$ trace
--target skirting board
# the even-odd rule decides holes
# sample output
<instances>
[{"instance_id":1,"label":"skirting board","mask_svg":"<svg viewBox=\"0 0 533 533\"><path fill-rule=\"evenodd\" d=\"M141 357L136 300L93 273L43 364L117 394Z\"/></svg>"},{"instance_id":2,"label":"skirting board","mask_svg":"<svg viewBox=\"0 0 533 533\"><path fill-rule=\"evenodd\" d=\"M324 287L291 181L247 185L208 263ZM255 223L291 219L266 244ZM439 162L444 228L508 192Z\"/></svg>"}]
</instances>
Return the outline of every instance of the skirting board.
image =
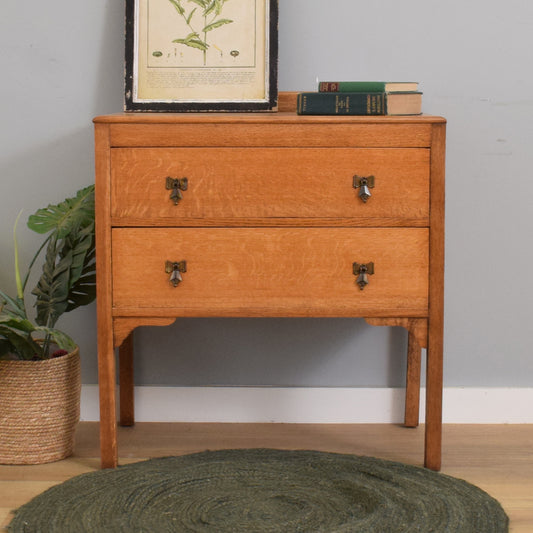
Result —
<instances>
[{"instance_id":1,"label":"skirting board","mask_svg":"<svg viewBox=\"0 0 533 533\"><path fill-rule=\"evenodd\" d=\"M404 388L296 388L252 387L169 387L141 386L135 388L135 419L140 422L167 422L284 423L401 423L403 419L404 399ZM443 398L443 422L476 424L533 423L533 388L445 388ZM98 406L98 386L85 384L82 388L81 409L81 421L95 421L99 419ZM420 421L424 420L424 403L425 389L421 390Z\"/></svg>"}]
</instances>

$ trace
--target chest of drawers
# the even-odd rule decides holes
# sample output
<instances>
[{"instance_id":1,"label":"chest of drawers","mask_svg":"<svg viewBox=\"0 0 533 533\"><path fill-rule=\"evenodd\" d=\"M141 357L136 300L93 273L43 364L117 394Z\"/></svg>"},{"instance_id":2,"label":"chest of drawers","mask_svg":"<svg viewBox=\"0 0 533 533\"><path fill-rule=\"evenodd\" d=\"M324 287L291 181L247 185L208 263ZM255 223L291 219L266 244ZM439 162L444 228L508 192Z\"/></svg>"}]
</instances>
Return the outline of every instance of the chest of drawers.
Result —
<instances>
[{"instance_id":1,"label":"chest of drawers","mask_svg":"<svg viewBox=\"0 0 533 533\"><path fill-rule=\"evenodd\" d=\"M117 465L114 347L120 347L121 422L133 424L132 330L141 325L166 325L183 316L334 316L366 318L370 324L407 327L411 366L411 403L418 401L420 347L428 347L425 462L429 468L440 469L442 382L442 331L444 240L444 162L445 120L439 117L372 117L298 116L292 111L292 95L281 93L279 114L119 114L95 118L96 168L97 301L102 467Z\"/></svg>"}]
</instances>

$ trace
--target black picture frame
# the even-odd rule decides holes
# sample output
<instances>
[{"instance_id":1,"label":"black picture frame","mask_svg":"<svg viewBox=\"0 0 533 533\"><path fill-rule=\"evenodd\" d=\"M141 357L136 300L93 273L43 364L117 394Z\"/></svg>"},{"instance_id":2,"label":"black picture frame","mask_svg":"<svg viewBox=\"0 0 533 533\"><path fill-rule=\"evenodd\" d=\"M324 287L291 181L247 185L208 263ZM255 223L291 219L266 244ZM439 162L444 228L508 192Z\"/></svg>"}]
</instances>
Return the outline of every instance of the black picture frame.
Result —
<instances>
[{"instance_id":1,"label":"black picture frame","mask_svg":"<svg viewBox=\"0 0 533 533\"><path fill-rule=\"evenodd\" d=\"M247 112L276 111L278 95L278 0L232 0L226 4L226 0L126 0L125 57L125 111L166 112L191 112L212 111ZM181 33L169 29L169 20L180 22ZM220 35L221 43L207 42L211 35ZM231 10L232 19L224 18L226 8ZM155 50L153 43L164 43ZM241 55L238 48L245 50Z\"/></svg>"}]
</instances>

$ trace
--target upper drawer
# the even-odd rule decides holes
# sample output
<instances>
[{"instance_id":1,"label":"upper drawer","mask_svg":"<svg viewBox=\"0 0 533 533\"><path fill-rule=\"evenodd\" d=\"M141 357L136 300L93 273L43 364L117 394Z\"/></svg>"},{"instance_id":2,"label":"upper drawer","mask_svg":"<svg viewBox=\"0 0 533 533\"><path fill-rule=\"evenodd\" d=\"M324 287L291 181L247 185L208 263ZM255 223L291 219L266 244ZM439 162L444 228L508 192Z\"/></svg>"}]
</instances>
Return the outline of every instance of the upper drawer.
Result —
<instances>
[{"instance_id":1,"label":"upper drawer","mask_svg":"<svg viewBox=\"0 0 533 533\"><path fill-rule=\"evenodd\" d=\"M422 226L429 215L429 150L425 149L270 148L116 148L111 150L112 217L120 219L122 224L147 218L153 223L179 223L185 219L249 219L272 218L284 219L303 218L377 218L419 221ZM354 176L374 176L374 188L370 189L372 195L365 204L352 184ZM187 179L187 190L180 191L182 198L176 205L171 198L172 191L166 189L167 177Z\"/></svg>"}]
</instances>

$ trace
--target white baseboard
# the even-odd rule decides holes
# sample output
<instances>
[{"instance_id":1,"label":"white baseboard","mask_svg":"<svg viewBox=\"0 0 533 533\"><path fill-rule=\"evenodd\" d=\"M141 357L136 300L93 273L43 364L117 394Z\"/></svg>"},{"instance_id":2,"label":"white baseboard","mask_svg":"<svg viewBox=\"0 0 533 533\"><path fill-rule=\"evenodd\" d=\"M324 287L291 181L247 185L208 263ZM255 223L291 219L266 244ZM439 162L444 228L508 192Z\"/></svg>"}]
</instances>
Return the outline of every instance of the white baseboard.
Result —
<instances>
[{"instance_id":1,"label":"white baseboard","mask_svg":"<svg viewBox=\"0 0 533 533\"><path fill-rule=\"evenodd\" d=\"M380 388L286 388L264 387L162 387L142 386L135 389L135 419L140 422L218 422L249 423L253 422L302 423L401 423L403 419L404 399L404 389ZM443 403L443 423L481 423L486 424L533 423L533 388L445 388ZM96 385L83 385L82 390L81 419L85 421L95 421L99 419L98 406L98 389ZM424 420L424 389L421 390L420 420Z\"/></svg>"}]
</instances>

